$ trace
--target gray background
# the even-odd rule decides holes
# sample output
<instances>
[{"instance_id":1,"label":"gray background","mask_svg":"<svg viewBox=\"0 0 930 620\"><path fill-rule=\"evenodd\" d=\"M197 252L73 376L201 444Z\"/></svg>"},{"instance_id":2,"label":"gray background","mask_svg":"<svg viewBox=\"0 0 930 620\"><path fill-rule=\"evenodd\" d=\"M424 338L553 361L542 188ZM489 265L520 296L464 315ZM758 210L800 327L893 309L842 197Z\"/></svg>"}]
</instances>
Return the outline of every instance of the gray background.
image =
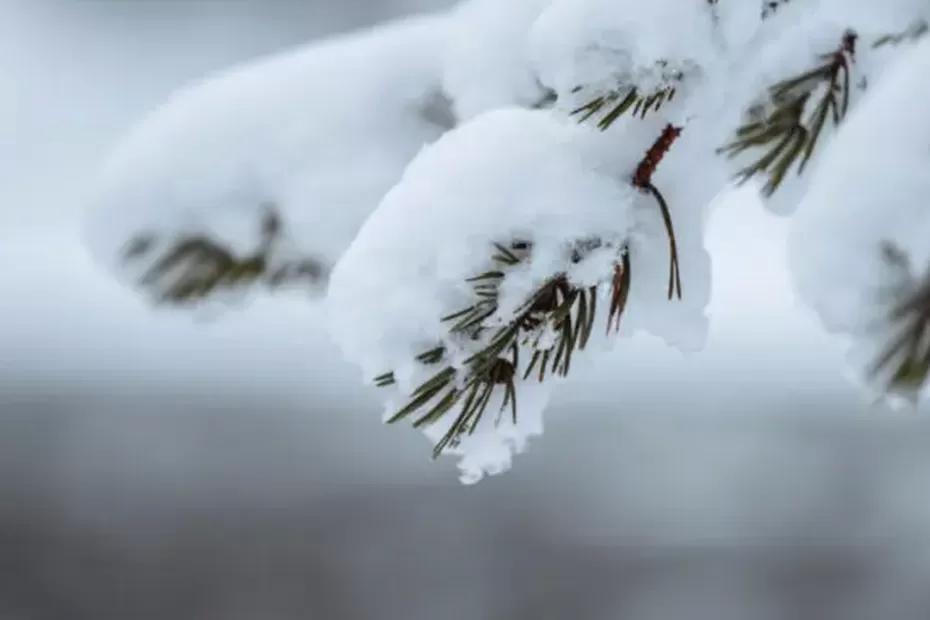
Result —
<instances>
[{"instance_id":1,"label":"gray background","mask_svg":"<svg viewBox=\"0 0 930 620\"><path fill-rule=\"evenodd\" d=\"M918 412L871 407L843 376L842 344L821 333L809 314L796 308L783 265L785 223L764 214L745 193L723 198L712 219L709 243L716 256L711 338L705 353L686 358L647 338L637 338L575 373L547 413L547 429L509 473L471 488L458 486L453 463L428 460L428 444L412 430L379 426L377 401L314 325L320 312L296 297L261 300L216 318L153 310L91 265L80 243L81 199L107 150L134 122L183 84L240 60L436 3L359 0L337 2L0 0L0 458L0 619L275 619L294 618L748 620L777 618L918 619L930 617L929 425Z\"/></svg>"}]
</instances>

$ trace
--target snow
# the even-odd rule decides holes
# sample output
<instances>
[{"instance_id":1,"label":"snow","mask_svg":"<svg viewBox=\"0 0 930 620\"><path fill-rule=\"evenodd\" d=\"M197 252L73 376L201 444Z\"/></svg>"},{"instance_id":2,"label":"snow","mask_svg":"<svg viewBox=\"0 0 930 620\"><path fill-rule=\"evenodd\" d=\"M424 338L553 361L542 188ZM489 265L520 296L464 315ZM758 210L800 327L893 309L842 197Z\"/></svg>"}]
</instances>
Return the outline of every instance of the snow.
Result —
<instances>
[{"instance_id":1,"label":"snow","mask_svg":"<svg viewBox=\"0 0 930 620\"><path fill-rule=\"evenodd\" d=\"M585 87L583 95L632 83L640 87L642 92L653 92L677 80L670 78L680 72L693 73L713 61L716 53L712 38L711 12L706 3L697 2L683 3L678 0L658 0L648 3L630 0L554 0L533 26L531 37L535 63L543 83L555 90L563 101L572 99L571 94L580 86Z\"/></svg>"},{"instance_id":2,"label":"snow","mask_svg":"<svg viewBox=\"0 0 930 620\"><path fill-rule=\"evenodd\" d=\"M447 23L444 17L424 17L405 20L354 35L322 42L236 68L183 90L145 120L119 145L103 172L91 202L92 215L87 229L91 247L99 261L126 274L121 261L127 242L136 236L153 234L165 238L202 234L248 253L258 244L259 222L269 205L277 209L295 251L332 266L366 217L422 145L435 139L444 131L440 81L439 55Z\"/></svg>"},{"instance_id":3,"label":"snow","mask_svg":"<svg viewBox=\"0 0 930 620\"><path fill-rule=\"evenodd\" d=\"M547 96L531 66L527 38L533 23L550 0L469 0L459 5L452 15L452 24L443 59L443 89L453 102L457 117L463 121L490 110L516 105L529 107L541 101Z\"/></svg>"},{"instance_id":4,"label":"snow","mask_svg":"<svg viewBox=\"0 0 930 620\"><path fill-rule=\"evenodd\" d=\"M327 300L330 313L330 331L349 359L360 365L368 379L393 368L398 378L398 388L388 401L389 413L427 377L428 367L410 367L416 355L443 343L453 358L464 359L484 342L465 341L452 337L442 319L473 302L467 279L493 269L494 243L508 244L513 240L532 242L532 256L504 279L498 315L486 321L507 320L512 309L526 301L533 290L557 273L573 271L571 243L596 237L618 248L632 224L633 190L602 167L597 151L587 148L593 132L548 112L508 109L489 113L447 134L415 159L400 181L368 219L334 271ZM545 385L533 390L541 393L528 398L523 384L519 388L519 416L515 429L507 422L495 427L492 417L455 451L468 455L461 463L463 479L474 480L481 472L494 473L509 466L510 448L520 450L526 437L541 431L539 410L545 401ZM592 253L600 281L610 278L616 254ZM446 429L434 424L428 435L442 435ZM588 273L582 284L595 284Z\"/></svg>"},{"instance_id":5,"label":"snow","mask_svg":"<svg viewBox=\"0 0 930 620\"><path fill-rule=\"evenodd\" d=\"M733 140L734 129L747 119L747 109L771 112L773 103L768 93L769 86L794 78L829 60L829 56L840 50L846 33L856 34L855 53L849 55L850 89L850 107L854 108L864 92L879 78L899 51L892 46L876 49L873 44L883 36L906 30L916 20L925 19L930 8L924 0L895 0L879 3L848 2L844 0L814 0L782 4L743 44L732 47L726 62L716 69L714 89L725 103L718 109L719 145ZM771 195L761 195L774 214L791 215L806 193L813 174L801 173L796 164L788 173L778 191ZM819 142L821 148L815 149L805 170L816 170L824 152L822 146L830 142L836 131L832 120L827 120ZM765 152L761 150L751 150L729 161L732 175L737 176L744 167ZM815 106L826 89L819 87L806 105L802 118L809 119ZM757 177L753 182L761 185L766 179Z\"/></svg>"},{"instance_id":6,"label":"snow","mask_svg":"<svg viewBox=\"0 0 930 620\"><path fill-rule=\"evenodd\" d=\"M702 126L696 122L685 126L681 136L660 164L653 182L665 197L673 223L680 259L682 298L669 302L667 292L669 261L668 243L656 201L642 193L638 197L637 224L631 236L634 274L627 313L621 328L621 334L631 334L642 331L657 337L669 345L685 352L697 352L704 348L708 327L707 306L710 300L711 280L711 258L706 249L706 227L709 205L726 185L726 169L722 161L708 152L708 142ZM629 135L639 137L638 144L648 146L658 134L657 128L644 125L635 132L630 130ZM702 162L697 175L695 162ZM639 159L645 149L640 145Z\"/></svg>"},{"instance_id":7,"label":"snow","mask_svg":"<svg viewBox=\"0 0 930 620\"><path fill-rule=\"evenodd\" d=\"M870 93L843 127L825 155L824 161L793 223L790 254L792 270L801 298L815 310L828 330L850 335L859 349L874 350L888 334L884 319L895 300L895 285L906 284L911 277L921 277L930 261L930 215L924 202L930 193L930 149L930 128L921 107L913 104L930 96L930 84L924 77L930 69L930 42L924 42L900 60L882 80L874 85ZM882 249L889 244L905 255L916 272L901 274Z\"/></svg>"},{"instance_id":8,"label":"snow","mask_svg":"<svg viewBox=\"0 0 930 620\"><path fill-rule=\"evenodd\" d=\"M813 79L776 100L771 87L831 62L849 71L849 117L831 111L803 169L794 160L780 186L764 188L773 166L747 180L773 213L790 216L801 202L790 257L801 295L830 329L873 344L889 305L879 292L913 285L920 273L891 269L881 250L890 242L920 268L930 259L925 224L915 196L926 196L926 127L914 102L925 101L925 51L897 60L915 44L909 38L876 47L882 37L906 31L930 16L926 0L898 0L866 4L835 0L786 1L762 18L763 2L655 0L467 0L447 14L412 19L259 61L183 91L128 138L107 167L94 200L96 216L89 232L97 256L114 267L130 239L149 232L167 238L200 233L247 253L257 245L256 223L269 205L280 211L288 238L287 255L314 257L333 270L326 298L329 329L347 358L369 379L393 371L393 385L381 391L390 417L436 369L416 357L438 346L461 388L469 357L489 344L487 332L508 322L542 285L563 274L574 287L599 286L602 305L622 250L632 263L632 277L620 337L647 333L682 351L700 351L708 335L712 267L704 233L709 204L778 140L728 156L724 151L747 121L764 120L790 100L799 103L801 123L810 130L817 104L830 92L827 78ZM464 482L503 471L542 427L542 414L554 381L518 381L519 417L487 415L468 437L444 450L459 457ZM484 332L465 337L442 320L474 302L473 277L495 268L494 244L531 248L502 276L495 313L484 319ZM581 124L573 111L599 96L635 88L642 95L675 90L674 101L598 128L597 116ZM633 177L649 148L671 127L682 130L654 164L649 182L667 204L678 252L682 284L681 299L669 299L670 242L659 200ZM446 433L457 409L424 430L434 443ZM555 337L540 329L536 348ZM489 409L500 409L502 395L496 392ZM618 340L597 338L595 350Z\"/></svg>"}]
</instances>

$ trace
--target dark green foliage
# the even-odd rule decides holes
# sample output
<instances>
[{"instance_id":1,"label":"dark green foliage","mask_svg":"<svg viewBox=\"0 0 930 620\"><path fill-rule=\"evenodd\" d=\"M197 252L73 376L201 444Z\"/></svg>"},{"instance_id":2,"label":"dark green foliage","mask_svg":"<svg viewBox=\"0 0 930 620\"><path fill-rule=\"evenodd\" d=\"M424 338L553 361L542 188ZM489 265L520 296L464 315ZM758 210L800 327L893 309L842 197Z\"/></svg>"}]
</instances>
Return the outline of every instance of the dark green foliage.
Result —
<instances>
[{"instance_id":1,"label":"dark green foliage","mask_svg":"<svg viewBox=\"0 0 930 620\"><path fill-rule=\"evenodd\" d=\"M527 258L532 250L530 243L518 241L506 246L495 243L491 269L470 279L474 297L474 304L443 318L451 336L483 342L482 348L462 363L458 370L450 364L444 346L438 346L421 354L416 360L422 364L437 367L436 371L412 393L407 404L390 417L388 423L395 423L417 414L413 424L417 428L435 423L461 403L454 422L433 449L436 457L447 447L456 445L464 435L473 433L484 415L496 390L503 391L497 422L507 410L513 422L517 420L517 397L516 380L535 378L542 383L550 374L565 376L569 373L573 354L585 348L591 335L597 312L597 287L575 288L562 273L544 282L504 324L488 326L486 321L497 313L500 287L508 271ZM629 256L623 248L614 279L609 324L618 325L630 287ZM573 254L575 261L581 261L586 251L600 247L599 240L578 244ZM375 378L376 386L387 386L395 383L394 374L389 372ZM554 337L544 347L540 341L541 334L548 329Z\"/></svg>"},{"instance_id":2,"label":"dark green foliage","mask_svg":"<svg viewBox=\"0 0 930 620\"><path fill-rule=\"evenodd\" d=\"M908 285L901 288L896 295L898 299L887 316L893 334L880 354L871 369L872 376L887 381L888 390L908 393L912 393L926 384L930 371L930 277L925 276L920 282L910 276L911 269L908 258L893 246L886 246L884 250L886 261L908 275Z\"/></svg>"},{"instance_id":3,"label":"dark green foliage","mask_svg":"<svg viewBox=\"0 0 930 620\"><path fill-rule=\"evenodd\" d=\"M597 96L571 112L571 116L578 116L580 124L586 122L590 119L599 116L597 127L603 131L608 129L620 118L629 112L635 117L644 118L650 113L659 111L663 105L673 100L678 87L670 85L654 92L643 94L634 86L627 87L611 91L606 94ZM682 75L676 74L674 81L680 81ZM575 91L580 92L580 88Z\"/></svg>"},{"instance_id":4,"label":"dark green foliage","mask_svg":"<svg viewBox=\"0 0 930 620\"><path fill-rule=\"evenodd\" d=\"M198 302L219 291L245 288L255 284L262 284L272 289L300 281L315 286L326 279L325 267L318 261L310 258L271 265L271 254L281 235L281 222L276 212L269 208L262 219L259 248L249 255L237 256L234 251L204 236L184 237L176 240L163 251L145 271L139 280L139 284L150 292L158 303L181 304ZM124 262L134 262L154 253L161 244L155 236L140 236L130 241L123 253Z\"/></svg>"},{"instance_id":5,"label":"dark green foliage","mask_svg":"<svg viewBox=\"0 0 930 620\"><path fill-rule=\"evenodd\" d=\"M628 299L631 283L632 273L629 252L624 252L622 258L622 262L615 265L611 291L611 302L608 315L608 321L607 328L608 332L612 329L618 332L620 325L620 321L625 310Z\"/></svg>"},{"instance_id":6,"label":"dark green foliage","mask_svg":"<svg viewBox=\"0 0 930 620\"><path fill-rule=\"evenodd\" d=\"M793 166L797 167L798 174L802 173L814 153L829 118L835 126L840 124L848 110L851 85L851 65L854 59L856 35L849 31L844 37L841 47L835 52L822 56L822 64L807 72L776 84L769 89L770 112L763 105L750 110L748 121L738 129L734 140L718 150L732 158L747 152L761 152L760 156L736 175L741 184L758 175L768 177L763 190L766 195L771 195L778 189Z\"/></svg>"}]
</instances>

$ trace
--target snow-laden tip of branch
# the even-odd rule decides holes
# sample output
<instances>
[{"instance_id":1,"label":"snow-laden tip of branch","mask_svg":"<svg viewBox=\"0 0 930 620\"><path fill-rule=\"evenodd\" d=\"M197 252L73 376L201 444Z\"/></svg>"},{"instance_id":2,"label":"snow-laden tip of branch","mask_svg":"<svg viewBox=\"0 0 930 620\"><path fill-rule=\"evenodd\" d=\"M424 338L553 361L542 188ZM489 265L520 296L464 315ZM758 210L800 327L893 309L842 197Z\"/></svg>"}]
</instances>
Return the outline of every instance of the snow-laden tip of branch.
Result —
<instances>
[{"instance_id":1,"label":"snow-laden tip of branch","mask_svg":"<svg viewBox=\"0 0 930 620\"><path fill-rule=\"evenodd\" d=\"M448 20L443 16L415 18L309 46L236 68L181 91L131 133L112 155L92 199L88 234L94 255L126 277L150 289L152 269L167 261L182 265L183 274L201 273L213 264L244 264L262 246L262 223L271 209L276 215L284 243L277 243L263 279L272 279L290 266L314 264L321 277L308 285L325 287L325 275L354 236L362 221L399 177L405 165L425 143L433 141L447 129L450 113L442 108L440 59ZM185 278L169 273L158 276L159 289L148 291L158 298L166 291L181 291L211 283L214 277ZM244 284L251 279L237 279L224 272L225 282Z\"/></svg>"},{"instance_id":2,"label":"snow-laden tip of branch","mask_svg":"<svg viewBox=\"0 0 930 620\"><path fill-rule=\"evenodd\" d=\"M632 104L644 114L661 99L674 98L677 90L690 87L684 77L697 75L719 56L713 35L712 11L706 3L663 0L644 2L637 0L552 0L533 25L529 40L531 59L541 82L556 91L562 109L577 109L603 99L613 100L603 109L614 111L626 101L654 98L649 106Z\"/></svg>"},{"instance_id":3,"label":"snow-laden tip of branch","mask_svg":"<svg viewBox=\"0 0 930 620\"><path fill-rule=\"evenodd\" d=\"M466 0L452 11L449 35L443 58L443 87L453 104L458 119L463 122L487 111L511 106L534 107L547 101L548 95L530 62L525 42L531 27L550 0Z\"/></svg>"},{"instance_id":4,"label":"snow-laden tip of branch","mask_svg":"<svg viewBox=\"0 0 930 620\"><path fill-rule=\"evenodd\" d=\"M765 204L776 213L791 214L805 194L826 147L848 113L893 60L897 52L875 44L908 30L908 26L925 19L930 8L923 0L895 0L879 3L862 3L839 0L776 2L765 11L766 18L740 54L730 54L724 70L715 72L715 90L723 94L719 126L725 130L718 143L721 153L731 158L732 173L738 182L757 181Z\"/></svg>"},{"instance_id":5,"label":"snow-laden tip of branch","mask_svg":"<svg viewBox=\"0 0 930 620\"><path fill-rule=\"evenodd\" d=\"M926 205L930 190L930 129L922 103L930 99L930 41L926 41L900 59L886 76L872 85L869 94L844 125L829 149L794 222L791 243L792 269L801 297L814 308L828 329L851 337L856 351L854 355L861 369L876 371L880 386L912 392L924 387L930 355L925 332L918 325L930 311L922 306L930 265L930 211Z\"/></svg>"},{"instance_id":6,"label":"snow-laden tip of branch","mask_svg":"<svg viewBox=\"0 0 930 620\"><path fill-rule=\"evenodd\" d=\"M498 338L539 287L561 273L576 287L591 287L610 282L631 224L635 191L626 180L606 172L586 130L546 112L504 110L483 115L453 131L419 155L364 226L334 272L328 300L332 332L350 359L360 364L369 378L393 369L389 415L394 415L411 395L441 400L457 389L467 391L469 386L446 376L448 389L431 391L434 374L446 367L466 381L475 368L471 358ZM540 428L540 408L549 385L540 385L536 376L523 378L533 355L525 353L515 369L519 402L516 420L497 418L507 390L490 395L490 413L473 422L445 451L466 456L462 463L469 477L506 468L511 450ZM468 320L461 311L474 304L476 283L495 294L493 312L455 330L444 317ZM427 433L436 442L446 435L466 399L455 399L439 421L424 425ZM439 345L444 352L439 359L423 363L416 360ZM514 251L527 254L523 260L506 260ZM598 240L579 253L579 243L587 240ZM501 264L493 255L506 251ZM526 248L510 250L516 240ZM496 276L506 262L506 276ZM468 331L479 324L487 329ZM510 355L509 345L499 355ZM536 338L552 337L541 332Z\"/></svg>"},{"instance_id":7,"label":"snow-laden tip of branch","mask_svg":"<svg viewBox=\"0 0 930 620\"><path fill-rule=\"evenodd\" d=\"M845 0L512 0L468 0L446 16L419 19L314 46L232 72L181 94L139 129L115 155L96 199L95 247L108 263L125 256L142 266L143 283L172 298L189 299L248 283L272 284L285 266L311 260L320 282L354 236L331 276L328 299L331 330L347 355L388 395L387 419L420 427L434 443L434 453L457 453L466 482L504 470L529 437L539 433L552 375L565 376L595 336L648 332L683 350L700 349L706 332L711 269L703 238L707 203L733 179L759 180L769 208L790 213L814 183L798 221L793 260L801 293L829 326L874 349L870 368L893 388L921 386L930 373L930 246L920 200L927 195L926 48L927 0L896 0L862 3ZM886 67L916 45L921 46L886 79ZM612 329L591 329L599 319Z\"/></svg>"}]
</instances>

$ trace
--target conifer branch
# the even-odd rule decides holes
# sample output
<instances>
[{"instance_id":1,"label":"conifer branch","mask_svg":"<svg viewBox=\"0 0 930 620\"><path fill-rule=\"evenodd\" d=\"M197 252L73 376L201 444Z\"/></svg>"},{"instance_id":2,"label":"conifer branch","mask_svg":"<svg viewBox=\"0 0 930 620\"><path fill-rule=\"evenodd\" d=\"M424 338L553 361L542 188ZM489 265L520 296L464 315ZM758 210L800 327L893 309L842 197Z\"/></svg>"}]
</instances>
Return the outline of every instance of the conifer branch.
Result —
<instances>
[{"instance_id":1,"label":"conifer branch","mask_svg":"<svg viewBox=\"0 0 930 620\"><path fill-rule=\"evenodd\" d=\"M231 249L203 235L179 238L156 258L139 279L139 285L150 291L156 302L168 304L196 303L219 291L245 288L255 284L262 284L271 290L297 282L318 286L326 277L326 269L318 260L311 258L283 262L273 266L271 255L281 236L282 223L275 209L268 208L262 218L259 243L255 252L240 256ZM131 240L123 252L123 260L127 263L135 262L153 253L160 244L154 235L141 235Z\"/></svg>"},{"instance_id":2,"label":"conifer branch","mask_svg":"<svg viewBox=\"0 0 930 620\"><path fill-rule=\"evenodd\" d=\"M857 35L851 31L845 34L841 45L836 51L821 57L822 64L807 72L777 83L769 89L769 97L773 110L767 114L758 106L750 111L749 120L738 129L735 140L717 150L731 158L748 151L763 151L760 157L737 173L737 181L742 184L758 175L764 175L768 179L763 189L765 195L773 195L781 185L792 166L797 165L797 174L802 174L815 151L829 117L836 127L842 122L848 110L851 86L851 65L854 61ZM812 102L814 107L807 113Z\"/></svg>"},{"instance_id":3,"label":"conifer branch","mask_svg":"<svg viewBox=\"0 0 930 620\"><path fill-rule=\"evenodd\" d=\"M484 341L482 348L464 361L459 369L453 366L445 346L439 345L419 355L417 361L426 366L438 366L437 370L412 393L407 403L387 420L390 425L419 413L413 424L417 428L434 424L461 403L461 407L449 429L433 449L435 458L448 447L457 445L463 436L473 433L485 414L495 391L503 390L497 423L508 408L513 424L517 421L517 377L527 380L534 376L540 383L550 375L567 376L570 371L573 354L586 348L592 333L597 311L598 286L580 287L573 285L565 274L557 274L537 288L503 325L488 323L498 310L500 287L508 271L529 258L532 248L529 242L516 241L507 246L496 244L491 269L469 279L475 299L473 304L443 318L450 335L468 342ZM630 288L630 260L626 248L621 248L613 279L608 326L618 326ZM580 262L588 251L603 247L599 239L577 244L572 254L572 261ZM375 385L382 387L396 384L394 372L387 372L375 378Z\"/></svg>"},{"instance_id":4,"label":"conifer branch","mask_svg":"<svg viewBox=\"0 0 930 620\"><path fill-rule=\"evenodd\" d=\"M629 86L610 91L605 94L595 97L583 105L571 111L569 115L578 117L578 123L584 123L605 111L607 112L597 122L598 129L605 131L628 112L634 117L645 118L648 114L657 112L666 104L673 100L677 91L677 85L668 85L651 92L643 93L637 86ZM677 82L681 80L682 74L678 72L666 79ZM582 87L575 89L575 93L580 92Z\"/></svg>"},{"instance_id":5,"label":"conifer branch","mask_svg":"<svg viewBox=\"0 0 930 620\"><path fill-rule=\"evenodd\" d=\"M890 245L884 248L885 260L907 275L908 284L898 291L898 300L886 317L893 334L874 362L869 373L874 379L880 377L887 381L887 387L890 391L913 392L926 384L930 373L930 274L917 283L911 275L910 262L906 255Z\"/></svg>"}]
</instances>

